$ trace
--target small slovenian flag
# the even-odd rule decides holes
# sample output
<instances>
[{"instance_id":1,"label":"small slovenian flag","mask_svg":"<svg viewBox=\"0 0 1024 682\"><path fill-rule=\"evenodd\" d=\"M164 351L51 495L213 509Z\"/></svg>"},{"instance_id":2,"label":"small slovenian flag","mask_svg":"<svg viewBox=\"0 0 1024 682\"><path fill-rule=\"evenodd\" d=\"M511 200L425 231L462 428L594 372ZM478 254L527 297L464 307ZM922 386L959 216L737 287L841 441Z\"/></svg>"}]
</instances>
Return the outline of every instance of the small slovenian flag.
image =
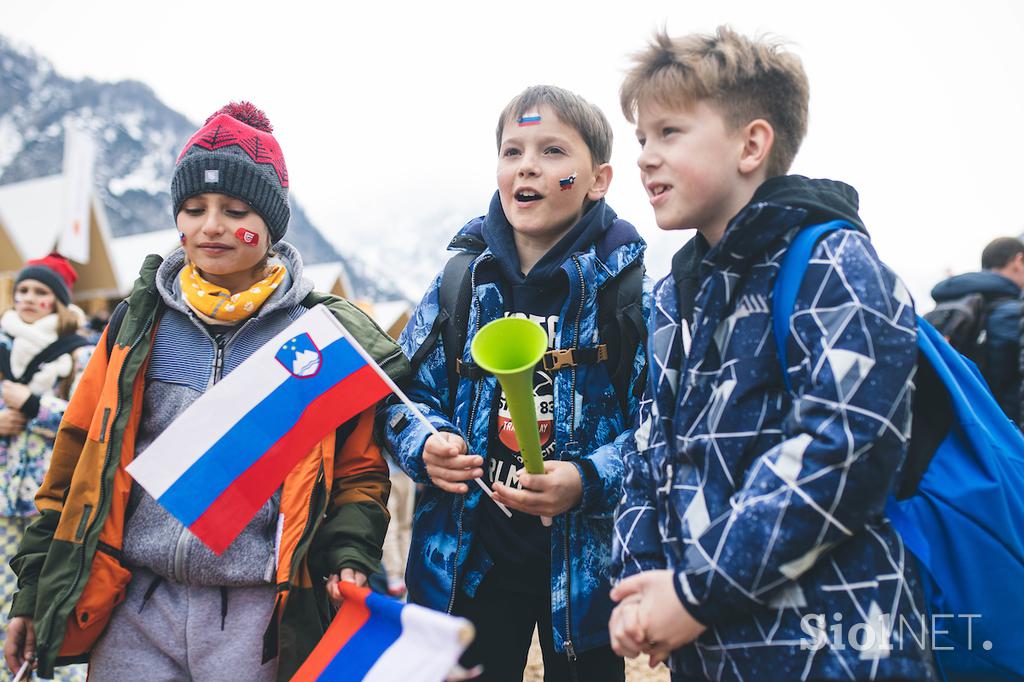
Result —
<instances>
[{"instance_id":1,"label":"small slovenian flag","mask_svg":"<svg viewBox=\"0 0 1024 682\"><path fill-rule=\"evenodd\" d=\"M311 308L188 407L127 469L134 479L215 553L222 553L284 480L290 471L325 435L392 392L394 384L322 304Z\"/></svg>"},{"instance_id":2,"label":"small slovenian flag","mask_svg":"<svg viewBox=\"0 0 1024 682\"><path fill-rule=\"evenodd\" d=\"M521 116L517 119L517 122L520 127L526 126L537 125L541 123L541 116L538 114L529 114Z\"/></svg>"},{"instance_id":3,"label":"small slovenian flag","mask_svg":"<svg viewBox=\"0 0 1024 682\"><path fill-rule=\"evenodd\" d=\"M457 618L416 605L404 604L348 583L338 583L345 601L319 643L290 682L306 682L336 680L372 682L442 682L456 666L459 656L474 637L473 626L465 619Z\"/></svg>"}]
</instances>

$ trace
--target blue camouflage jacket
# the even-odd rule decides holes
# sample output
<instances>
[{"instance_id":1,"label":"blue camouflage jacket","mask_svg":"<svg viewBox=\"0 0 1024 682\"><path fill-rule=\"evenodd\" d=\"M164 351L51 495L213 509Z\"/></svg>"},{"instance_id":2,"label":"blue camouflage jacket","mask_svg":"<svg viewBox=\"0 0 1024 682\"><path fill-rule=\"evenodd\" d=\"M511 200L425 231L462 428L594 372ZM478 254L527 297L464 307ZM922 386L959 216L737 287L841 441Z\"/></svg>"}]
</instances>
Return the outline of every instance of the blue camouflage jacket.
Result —
<instances>
[{"instance_id":1,"label":"blue camouflage jacket","mask_svg":"<svg viewBox=\"0 0 1024 682\"><path fill-rule=\"evenodd\" d=\"M673 276L655 285L649 337L650 371L635 440L626 442L624 493L616 518L615 569L618 579L649 569L673 569L677 594L687 610L709 628L696 642L673 653L672 666L687 679L740 680L833 680L932 679L930 654L913 642L929 638L915 567L884 514L885 500L898 478L910 432L910 403L917 351L913 302L903 283L879 260L858 217L856 191L843 184L791 176L767 181L731 223L721 241L695 261L696 295L691 326L684 322ZM850 220L858 229L835 232L818 243L799 293L786 340L793 393L785 390L771 326L772 289L782 255L798 227L837 218Z\"/></svg>"},{"instance_id":2,"label":"blue camouflage jacket","mask_svg":"<svg viewBox=\"0 0 1024 682\"><path fill-rule=\"evenodd\" d=\"M551 529L551 601L555 648L571 655L607 643L610 611L610 551L614 509L621 494L622 468L619 446L636 414L638 399L630 397L629 415L623 415L604 362L562 369L554 373L554 432L556 459L578 462L588 458L597 476L581 474L585 487L580 505L555 519ZM481 504L492 504L475 485L465 495L449 494L432 485L420 456L429 431L400 403L383 407L377 422L387 446L404 470L418 483L428 484L417 502L406 579L411 601L450 613L459 587L471 597L492 563L480 546L474 553L474 517ZM561 265L569 281L569 292L562 309L558 348L591 347L597 344L597 291L643 253L645 245L633 226L615 218L602 238L585 251L574 253ZM454 414L447 414L448 388L444 351L440 340L415 373L406 393L437 429L459 432L467 441L470 451L486 458L492 402L501 394L495 378L489 375L477 380L461 379L456 392ZM460 357L468 363L473 333L486 323L505 316L502 288L496 283L479 283L481 272L498 264L488 248L472 262L473 298L469 313L467 341ZM399 344L410 358L425 340L438 313L439 275L433 282L400 337ZM633 364L632 384L642 377L645 348L638 348ZM462 233L480 234L483 220L477 219L464 226Z\"/></svg>"}]
</instances>

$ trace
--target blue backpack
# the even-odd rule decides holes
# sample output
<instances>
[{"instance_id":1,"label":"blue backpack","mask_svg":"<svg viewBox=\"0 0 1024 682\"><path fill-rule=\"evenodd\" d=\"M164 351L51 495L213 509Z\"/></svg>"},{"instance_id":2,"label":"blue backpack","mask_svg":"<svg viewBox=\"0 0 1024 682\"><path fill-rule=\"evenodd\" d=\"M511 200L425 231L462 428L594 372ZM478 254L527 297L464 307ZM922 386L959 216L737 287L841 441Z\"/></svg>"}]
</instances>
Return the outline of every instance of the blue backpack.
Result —
<instances>
[{"instance_id":1,"label":"blue backpack","mask_svg":"<svg viewBox=\"0 0 1024 682\"><path fill-rule=\"evenodd\" d=\"M932 646L937 666L948 682L980 682L1024 679L1024 500L1024 436L1001 410L976 367L954 349L927 321L917 316L918 367L913 405L913 429L900 487L892 493L887 504L888 517L918 561L932 628L925 646ZM816 244L824 235L839 229L853 229L849 223L838 220L801 229L784 255L773 293L773 331L787 389L792 390L787 373L786 342L796 297ZM915 645L904 631L904 645Z\"/></svg>"}]
</instances>

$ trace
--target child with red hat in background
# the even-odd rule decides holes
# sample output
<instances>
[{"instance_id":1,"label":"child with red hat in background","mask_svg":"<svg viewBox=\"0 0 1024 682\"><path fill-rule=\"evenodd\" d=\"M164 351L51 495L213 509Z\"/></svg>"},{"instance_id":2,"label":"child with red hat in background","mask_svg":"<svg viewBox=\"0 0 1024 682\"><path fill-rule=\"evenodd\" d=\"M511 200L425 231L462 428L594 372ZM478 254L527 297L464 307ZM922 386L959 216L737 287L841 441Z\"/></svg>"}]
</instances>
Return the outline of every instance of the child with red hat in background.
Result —
<instances>
[{"instance_id":1,"label":"child with red hat in background","mask_svg":"<svg viewBox=\"0 0 1024 682\"><path fill-rule=\"evenodd\" d=\"M8 566L30 521L37 515L34 498L49 465L56 433L71 394L92 352L92 345L78 333L81 317L70 301L70 291L78 275L70 263L59 254L53 253L43 258L29 261L16 277L13 307L0 316L0 476L0 594L6 604L16 590L16 577ZM65 668L59 680L85 680L85 668ZM6 621L6 610L0 617Z\"/></svg>"}]
</instances>

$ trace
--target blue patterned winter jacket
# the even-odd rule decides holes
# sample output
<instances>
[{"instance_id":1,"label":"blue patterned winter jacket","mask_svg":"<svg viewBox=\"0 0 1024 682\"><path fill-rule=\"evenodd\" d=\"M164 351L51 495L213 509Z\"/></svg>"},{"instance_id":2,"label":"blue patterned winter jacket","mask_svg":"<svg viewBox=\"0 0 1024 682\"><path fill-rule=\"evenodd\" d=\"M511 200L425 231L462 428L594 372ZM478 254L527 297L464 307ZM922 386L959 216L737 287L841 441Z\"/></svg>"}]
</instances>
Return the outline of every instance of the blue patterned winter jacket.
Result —
<instances>
[{"instance_id":1,"label":"blue patterned winter jacket","mask_svg":"<svg viewBox=\"0 0 1024 682\"><path fill-rule=\"evenodd\" d=\"M554 379L554 432L556 459L578 462L588 458L598 476L581 474L584 484L581 504L555 519L551 529L551 597L555 649L574 654L608 643L611 538L615 507L621 495L622 463L616 439L625 440L624 430L634 421L639 400L631 398L628 417L623 415L604 362L557 370ZM492 563L480 546L474 553L474 521L479 505L491 503L475 485L464 495L450 494L433 486L422 462L421 451L429 433L400 403L383 407L377 423L389 448L403 468L417 483L427 484L416 506L406 579L411 600L437 610L451 612L457 588L472 596ZM574 253L561 265L569 280L569 292L561 312L557 348L591 347L597 344L597 291L643 253L645 244L631 224L615 218L601 239L585 251ZM454 415L447 414L449 388L441 339L413 376L407 392L437 429L459 432L467 441L470 451L486 458L492 403L501 393L492 375L475 381L463 377L457 388ZM474 289L462 359L470 362L470 344L476 329L505 315L502 288L496 283L479 283L481 272L498 264L488 248L471 264ZM436 277L398 341L410 358L428 336L437 313L440 276ZM645 351L641 346L634 357L632 383L642 378ZM480 234L483 219L473 220L462 229L464 234Z\"/></svg>"},{"instance_id":2,"label":"blue patterned winter jacket","mask_svg":"<svg viewBox=\"0 0 1024 682\"><path fill-rule=\"evenodd\" d=\"M722 240L697 261L693 324L680 323L677 287L671 276L655 285L649 339L650 373L635 440L626 443L624 495L616 518L615 569L618 579L649 569L673 569L677 594L687 610L709 629L693 644L672 655L673 668L685 678L746 681L932 679L930 655L914 642L926 640L922 595L911 558L883 513L886 499L899 475L910 432L910 403L917 351L913 302L904 284L879 260L858 217L856 192L844 184L790 176L767 181L730 224ZM772 289L782 255L798 227L840 218L858 227L833 233L818 243L801 287L786 339L792 394L785 390L771 324Z\"/></svg>"}]
</instances>

